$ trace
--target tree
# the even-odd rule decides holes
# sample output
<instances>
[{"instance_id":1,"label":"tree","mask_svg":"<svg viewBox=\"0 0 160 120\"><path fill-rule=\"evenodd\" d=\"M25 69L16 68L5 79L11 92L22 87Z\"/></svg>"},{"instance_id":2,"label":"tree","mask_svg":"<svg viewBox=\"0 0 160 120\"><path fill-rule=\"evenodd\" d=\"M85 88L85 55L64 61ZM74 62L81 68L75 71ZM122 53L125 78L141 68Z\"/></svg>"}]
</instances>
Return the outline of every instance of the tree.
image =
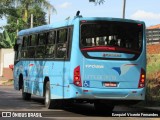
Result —
<instances>
[{"instance_id":1,"label":"tree","mask_svg":"<svg viewBox=\"0 0 160 120\"><path fill-rule=\"evenodd\" d=\"M1 47L8 48L12 48L13 46L12 41L16 41L15 40L17 36L17 30L25 29L30 27L30 15L28 15L29 14L33 14L34 16L34 26L37 26L46 24L45 15L47 14L44 11L43 7L47 10L47 2L45 3L46 0L22 0L16 0L18 2L15 2L15 0L7 0L3 0L0 2L2 6L4 4L10 5L2 8L7 9L3 11L1 10L0 16L5 15L6 15L7 20L7 24L4 28L5 31L0 36L0 49ZM22 2L26 2L26 3L28 6L27 12L27 16L26 15L26 9L24 8L25 4L25 3ZM37 2L41 2L41 1L44 3L42 4ZM9 3L8 4L5 2L9 1ZM10 8L12 8L12 10L8 10ZM37 3L34 3L33 2L35 1ZM16 4L16 7L14 7L15 5ZM32 3L34 4L30 5L32 4L30 3ZM52 8L54 8L53 5ZM9 12L7 13L6 11L7 11ZM45 6L46 4L46 7L44 7ZM24 4L21 4L22 3ZM49 4L48 5L49 7Z\"/></svg>"},{"instance_id":2,"label":"tree","mask_svg":"<svg viewBox=\"0 0 160 120\"><path fill-rule=\"evenodd\" d=\"M41 8L37 5L36 5L32 8L34 9L30 9L29 12L30 16L31 14L33 14L33 22L34 20L33 25L34 27L37 26L43 25L48 23L46 23L45 15L46 17L46 13L41 9L43 8ZM29 15L28 19L28 23L30 23L31 15L30 17ZM30 26L29 24L28 27Z\"/></svg>"},{"instance_id":3,"label":"tree","mask_svg":"<svg viewBox=\"0 0 160 120\"><path fill-rule=\"evenodd\" d=\"M21 7L19 7L15 10L17 10L15 14L15 16L10 16L12 15L7 16L7 22L8 24L4 27L4 31L3 34L0 35L1 39L0 40L0 48L13 48L14 43L17 36L17 30L20 30L25 29L30 27L30 24L26 24L29 23L30 23L30 18L29 16L27 21L29 22L25 23L22 18L22 14L23 10L22 11ZM33 8L29 10L29 14L33 14L34 16L34 26L38 26L46 24L45 15L47 14L38 6L34 6ZM17 21L18 19L19 23L17 25Z\"/></svg>"},{"instance_id":4,"label":"tree","mask_svg":"<svg viewBox=\"0 0 160 120\"><path fill-rule=\"evenodd\" d=\"M16 37L12 34L9 35L7 31L5 29L1 35L0 33L0 48L13 48L13 47L15 43Z\"/></svg>"},{"instance_id":5,"label":"tree","mask_svg":"<svg viewBox=\"0 0 160 120\"><path fill-rule=\"evenodd\" d=\"M0 20L3 16L10 15L14 15L16 9L15 8L15 3L14 5L15 1L16 0L1 0L0 3Z\"/></svg>"},{"instance_id":6,"label":"tree","mask_svg":"<svg viewBox=\"0 0 160 120\"><path fill-rule=\"evenodd\" d=\"M42 8L48 9L52 8L53 11L55 11L54 5L53 7L47 0L16 0L18 1L17 4L19 6L23 7L23 19L26 23L28 19L28 17L29 9L33 8L36 4L37 5L41 7Z\"/></svg>"},{"instance_id":7,"label":"tree","mask_svg":"<svg viewBox=\"0 0 160 120\"><path fill-rule=\"evenodd\" d=\"M7 23L9 24L4 27L9 33L15 33L15 36L18 29L19 30L26 29L30 27L30 19L31 19L29 15L29 18L28 16L27 23L23 21L22 14L23 13L23 9L20 7L18 7L16 12L15 15L16 16L7 16ZM34 27L46 24L45 15L47 14L37 5L36 5L31 9L28 10L29 14L33 14L34 18L33 16L34 19L33 22L34 20L33 25ZM18 19L18 24L17 22Z\"/></svg>"},{"instance_id":8,"label":"tree","mask_svg":"<svg viewBox=\"0 0 160 120\"><path fill-rule=\"evenodd\" d=\"M37 5L43 9L49 10L47 9L52 9L53 13L54 12L56 11L53 5L52 5L46 0L1 0L0 5L0 17L2 18L3 15L10 14L8 15L12 14L14 17L13 13L15 13L14 9L13 8L17 7L21 7L23 11L22 14L23 21L27 23L28 17L29 9L33 8L36 4Z\"/></svg>"}]
</instances>

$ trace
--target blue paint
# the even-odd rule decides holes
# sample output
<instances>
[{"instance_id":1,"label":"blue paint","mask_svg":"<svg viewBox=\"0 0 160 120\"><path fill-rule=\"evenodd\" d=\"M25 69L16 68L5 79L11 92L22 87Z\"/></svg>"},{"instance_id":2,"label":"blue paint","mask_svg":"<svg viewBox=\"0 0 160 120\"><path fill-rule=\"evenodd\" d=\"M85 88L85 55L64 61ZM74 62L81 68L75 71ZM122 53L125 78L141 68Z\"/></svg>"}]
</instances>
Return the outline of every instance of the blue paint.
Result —
<instances>
[{"instance_id":1,"label":"blue paint","mask_svg":"<svg viewBox=\"0 0 160 120\"><path fill-rule=\"evenodd\" d=\"M112 69L116 71L117 73L118 71L119 76L121 74L121 70L120 67L113 67Z\"/></svg>"}]
</instances>

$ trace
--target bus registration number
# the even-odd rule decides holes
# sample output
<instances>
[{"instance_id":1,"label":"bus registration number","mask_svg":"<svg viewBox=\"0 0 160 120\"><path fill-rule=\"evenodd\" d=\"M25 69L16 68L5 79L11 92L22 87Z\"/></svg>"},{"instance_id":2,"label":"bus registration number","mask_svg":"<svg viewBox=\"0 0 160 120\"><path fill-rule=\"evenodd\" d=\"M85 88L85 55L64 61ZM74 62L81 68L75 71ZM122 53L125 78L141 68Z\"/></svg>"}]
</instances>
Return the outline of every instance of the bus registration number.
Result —
<instances>
[{"instance_id":1,"label":"bus registration number","mask_svg":"<svg viewBox=\"0 0 160 120\"><path fill-rule=\"evenodd\" d=\"M105 82L102 84L106 87L117 87L117 83L115 82Z\"/></svg>"}]
</instances>

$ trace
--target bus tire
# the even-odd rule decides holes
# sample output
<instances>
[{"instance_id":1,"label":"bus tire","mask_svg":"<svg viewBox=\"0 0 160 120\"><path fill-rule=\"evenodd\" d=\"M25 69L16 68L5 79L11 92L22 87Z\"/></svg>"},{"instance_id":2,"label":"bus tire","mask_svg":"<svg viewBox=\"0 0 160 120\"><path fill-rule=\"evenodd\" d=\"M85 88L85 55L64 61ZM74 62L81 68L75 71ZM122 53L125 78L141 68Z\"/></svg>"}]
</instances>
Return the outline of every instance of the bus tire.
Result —
<instances>
[{"instance_id":1,"label":"bus tire","mask_svg":"<svg viewBox=\"0 0 160 120\"><path fill-rule=\"evenodd\" d=\"M31 98L31 94L29 93L24 92L24 85L22 85L22 99L25 100L30 100Z\"/></svg>"},{"instance_id":2,"label":"bus tire","mask_svg":"<svg viewBox=\"0 0 160 120\"><path fill-rule=\"evenodd\" d=\"M94 102L94 107L97 113L105 114L106 113L111 113L113 111L114 107L114 105L108 105L104 103L98 102Z\"/></svg>"},{"instance_id":3,"label":"bus tire","mask_svg":"<svg viewBox=\"0 0 160 120\"><path fill-rule=\"evenodd\" d=\"M52 100L51 97L50 83L48 80L45 86L45 107L49 109L57 108L57 101L56 100Z\"/></svg>"}]
</instances>

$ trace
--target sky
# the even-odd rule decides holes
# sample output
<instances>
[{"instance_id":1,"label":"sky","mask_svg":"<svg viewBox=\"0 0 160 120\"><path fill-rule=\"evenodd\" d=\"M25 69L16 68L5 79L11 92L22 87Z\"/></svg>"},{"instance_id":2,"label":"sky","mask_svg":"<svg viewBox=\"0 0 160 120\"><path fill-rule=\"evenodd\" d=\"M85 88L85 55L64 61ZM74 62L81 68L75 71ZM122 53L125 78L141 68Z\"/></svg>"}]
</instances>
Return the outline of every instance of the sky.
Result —
<instances>
[{"instance_id":1,"label":"sky","mask_svg":"<svg viewBox=\"0 0 160 120\"><path fill-rule=\"evenodd\" d=\"M105 2L103 4L99 5L95 5L95 3L91 2L88 1L90 0L47 0L55 7L56 11L57 12L52 12L51 19L51 23L56 23L54 22L62 21L69 17L72 18L77 14L75 13L79 10L81 12L80 14L84 17L105 17L122 18L122 12L123 4L123 0L105 0ZM150 26L158 24L160 24L160 0L126 0L126 13L125 18L128 19L138 20L143 21L145 22L147 27ZM0 19L0 27L6 24L6 19L4 18L2 19ZM47 15L46 18L47 19L48 19Z\"/></svg>"},{"instance_id":2,"label":"sky","mask_svg":"<svg viewBox=\"0 0 160 120\"><path fill-rule=\"evenodd\" d=\"M52 5L54 5L57 11L57 14L53 13L51 18L51 23L55 23L54 22L63 20L70 16L72 18L75 16L76 12L76 11L80 10L83 17L107 17L122 18L123 2L123 0L105 0L105 3L100 5L96 5L88 0L48 0L50 1ZM160 0L126 0L126 14L125 18L128 19L140 20L145 22L146 24L146 26L157 25L155 24L160 24Z\"/></svg>"}]
</instances>

